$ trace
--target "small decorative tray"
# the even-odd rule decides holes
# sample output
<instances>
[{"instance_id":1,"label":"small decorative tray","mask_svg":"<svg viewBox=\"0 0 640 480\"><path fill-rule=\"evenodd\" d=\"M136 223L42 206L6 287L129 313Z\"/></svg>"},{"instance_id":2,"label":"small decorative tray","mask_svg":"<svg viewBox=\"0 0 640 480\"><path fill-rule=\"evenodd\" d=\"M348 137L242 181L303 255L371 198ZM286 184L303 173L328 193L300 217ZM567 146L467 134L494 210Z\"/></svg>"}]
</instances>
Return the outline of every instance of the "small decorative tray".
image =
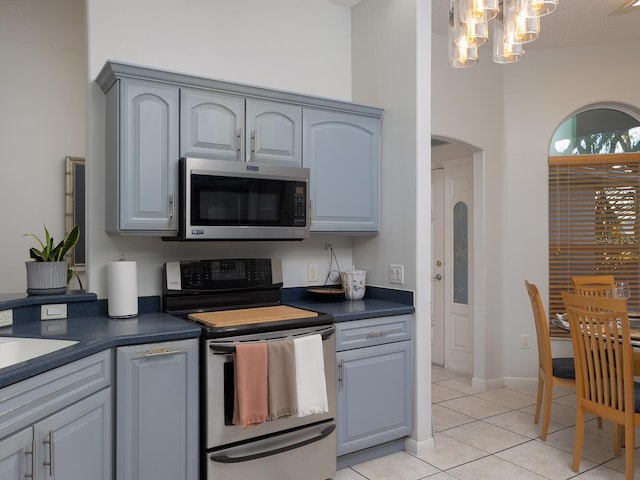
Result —
<instances>
[{"instance_id":1,"label":"small decorative tray","mask_svg":"<svg viewBox=\"0 0 640 480\"><path fill-rule=\"evenodd\" d=\"M344 299L345 290L343 289L341 285L325 285L323 286L319 286L307 287L307 292L315 297L328 300L331 299L336 299L340 298Z\"/></svg>"}]
</instances>

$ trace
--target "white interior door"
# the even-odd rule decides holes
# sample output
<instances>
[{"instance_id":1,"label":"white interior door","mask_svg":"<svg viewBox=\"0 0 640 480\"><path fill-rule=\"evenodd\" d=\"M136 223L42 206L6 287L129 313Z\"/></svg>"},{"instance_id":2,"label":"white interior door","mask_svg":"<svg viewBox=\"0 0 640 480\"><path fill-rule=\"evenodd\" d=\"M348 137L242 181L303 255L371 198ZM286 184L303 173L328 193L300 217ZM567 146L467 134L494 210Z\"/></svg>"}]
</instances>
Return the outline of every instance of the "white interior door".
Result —
<instances>
[{"instance_id":1,"label":"white interior door","mask_svg":"<svg viewBox=\"0 0 640 480\"><path fill-rule=\"evenodd\" d=\"M445 298L444 279L445 235L444 222L445 218L444 197L444 169L434 169L431 173L432 182L431 221L431 258L432 262L431 311L431 339L432 363L443 366L445 365L445 316L444 312Z\"/></svg>"},{"instance_id":2,"label":"white interior door","mask_svg":"<svg viewBox=\"0 0 640 480\"><path fill-rule=\"evenodd\" d=\"M473 178L471 157L444 163L444 167L445 265L445 303L444 307L445 329L445 367L453 371L471 375L473 371L473 273L472 269L473 261Z\"/></svg>"},{"instance_id":3,"label":"white interior door","mask_svg":"<svg viewBox=\"0 0 640 480\"><path fill-rule=\"evenodd\" d=\"M432 363L460 373L473 374L473 286L472 258L473 234L472 229L473 175L471 157L443 162L442 168L432 169L431 253L432 261L432 290L431 317Z\"/></svg>"}]
</instances>

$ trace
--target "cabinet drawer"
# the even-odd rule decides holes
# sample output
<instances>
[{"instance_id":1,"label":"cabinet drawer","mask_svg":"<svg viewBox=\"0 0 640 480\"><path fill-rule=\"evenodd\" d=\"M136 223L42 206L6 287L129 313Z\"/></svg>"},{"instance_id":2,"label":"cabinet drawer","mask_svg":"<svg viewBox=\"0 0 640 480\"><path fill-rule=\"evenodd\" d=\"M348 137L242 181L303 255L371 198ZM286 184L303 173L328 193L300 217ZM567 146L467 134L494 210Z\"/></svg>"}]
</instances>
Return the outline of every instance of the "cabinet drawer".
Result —
<instances>
[{"instance_id":1,"label":"cabinet drawer","mask_svg":"<svg viewBox=\"0 0 640 480\"><path fill-rule=\"evenodd\" d=\"M110 385L111 381L111 350L104 351L0 389L0 439L35 422L48 415Z\"/></svg>"},{"instance_id":2,"label":"cabinet drawer","mask_svg":"<svg viewBox=\"0 0 640 480\"><path fill-rule=\"evenodd\" d=\"M337 323L336 326L337 337L336 350L340 351L377 345L412 339L411 314L392 316L367 319L348 322Z\"/></svg>"}]
</instances>

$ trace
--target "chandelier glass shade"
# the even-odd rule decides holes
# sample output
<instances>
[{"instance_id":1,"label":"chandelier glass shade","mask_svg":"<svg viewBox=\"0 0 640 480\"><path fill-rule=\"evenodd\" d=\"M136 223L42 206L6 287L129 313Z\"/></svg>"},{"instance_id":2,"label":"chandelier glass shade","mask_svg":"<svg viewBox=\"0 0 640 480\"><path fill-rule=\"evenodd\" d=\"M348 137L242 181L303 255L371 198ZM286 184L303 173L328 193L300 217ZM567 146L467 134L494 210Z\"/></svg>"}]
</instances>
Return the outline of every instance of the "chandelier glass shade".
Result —
<instances>
[{"instance_id":1,"label":"chandelier glass shade","mask_svg":"<svg viewBox=\"0 0 640 480\"><path fill-rule=\"evenodd\" d=\"M516 0L516 7L518 16L526 18L540 17L553 12L558 6L559 0Z\"/></svg>"},{"instance_id":2,"label":"chandelier glass shade","mask_svg":"<svg viewBox=\"0 0 640 480\"><path fill-rule=\"evenodd\" d=\"M474 65L478 62L479 57L477 44L475 44L468 38L461 36L460 35L456 28L456 23L461 23L455 19L453 15L450 14L448 34L449 39L448 43L449 53L449 65L455 68L462 68Z\"/></svg>"},{"instance_id":3,"label":"chandelier glass shade","mask_svg":"<svg viewBox=\"0 0 640 480\"><path fill-rule=\"evenodd\" d=\"M525 51L523 45L537 39L540 33L540 17L554 11L560 0L450 0L449 37L449 65L458 68L464 68L478 63L479 57L478 48L488 40L490 25L493 42L493 60L497 63L513 63L523 58Z\"/></svg>"}]
</instances>

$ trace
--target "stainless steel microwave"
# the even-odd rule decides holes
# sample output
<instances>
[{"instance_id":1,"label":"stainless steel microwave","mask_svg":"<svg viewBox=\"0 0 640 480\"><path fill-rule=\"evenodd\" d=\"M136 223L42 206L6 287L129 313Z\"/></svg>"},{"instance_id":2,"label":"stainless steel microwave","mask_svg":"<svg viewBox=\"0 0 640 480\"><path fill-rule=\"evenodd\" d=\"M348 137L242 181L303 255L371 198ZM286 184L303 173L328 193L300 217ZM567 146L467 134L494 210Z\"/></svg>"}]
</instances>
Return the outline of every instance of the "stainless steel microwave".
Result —
<instances>
[{"instance_id":1,"label":"stainless steel microwave","mask_svg":"<svg viewBox=\"0 0 640 480\"><path fill-rule=\"evenodd\" d=\"M309 237L309 169L295 166L270 165L222 160L190 158L181 158L179 162L180 200L179 230L178 239L183 240L300 240Z\"/></svg>"}]
</instances>

